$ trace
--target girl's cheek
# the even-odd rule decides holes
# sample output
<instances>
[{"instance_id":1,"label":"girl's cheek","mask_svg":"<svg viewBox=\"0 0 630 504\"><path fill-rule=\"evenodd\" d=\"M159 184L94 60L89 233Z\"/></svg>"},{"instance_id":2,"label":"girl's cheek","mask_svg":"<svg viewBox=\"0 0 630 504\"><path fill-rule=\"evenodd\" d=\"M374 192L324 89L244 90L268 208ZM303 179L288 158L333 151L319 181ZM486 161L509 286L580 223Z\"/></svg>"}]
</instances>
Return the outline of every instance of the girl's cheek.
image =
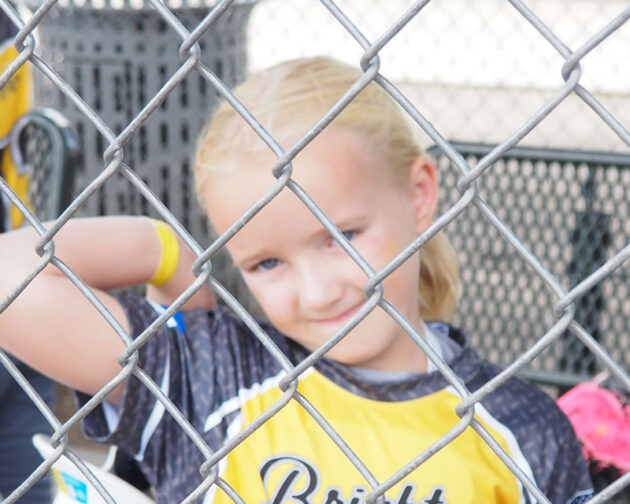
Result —
<instances>
[{"instance_id":1,"label":"girl's cheek","mask_svg":"<svg viewBox=\"0 0 630 504\"><path fill-rule=\"evenodd\" d=\"M243 275L243 278L250 292L262 309L266 312L266 305L268 296L265 295L265 290L263 285L258 282L247 275Z\"/></svg>"},{"instance_id":2,"label":"girl's cheek","mask_svg":"<svg viewBox=\"0 0 630 504\"><path fill-rule=\"evenodd\" d=\"M290 315L293 304L291 290L283 281L277 281L272 283L266 283L263 285L254 285L250 286L250 290L265 313L272 323L276 326L276 321L286 320Z\"/></svg>"},{"instance_id":3,"label":"girl's cheek","mask_svg":"<svg viewBox=\"0 0 630 504\"><path fill-rule=\"evenodd\" d=\"M390 237L383 244L383 256L386 262L391 261L403 248L400 243L396 240Z\"/></svg>"},{"instance_id":4,"label":"girl's cheek","mask_svg":"<svg viewBox=\"0 0 630 504\"><path fill-rule=\"evenodd\" d=\"M387 265L402 249L400 243L392 237L388 236L384 237L376 237L366 238L366 240L363 244L363 250L359 250L359 251L375 270L378 271Z\"/></svg>"}]
</instances>

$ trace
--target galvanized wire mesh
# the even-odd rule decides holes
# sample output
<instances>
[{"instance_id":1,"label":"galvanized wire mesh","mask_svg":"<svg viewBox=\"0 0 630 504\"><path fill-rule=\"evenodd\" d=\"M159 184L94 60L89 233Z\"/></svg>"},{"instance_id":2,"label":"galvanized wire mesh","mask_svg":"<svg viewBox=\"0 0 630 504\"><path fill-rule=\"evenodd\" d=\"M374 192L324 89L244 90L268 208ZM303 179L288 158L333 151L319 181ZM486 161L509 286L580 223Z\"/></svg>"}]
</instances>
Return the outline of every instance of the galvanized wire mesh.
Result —
<instances>
[{"instance_id":1,"label":"galvanized wire mesh","mask_svg":"<svg viewBox=\"0 0 630 504\"><path fill-rule=\"evenodd\" d=\"M381 69L403 91L446 138L473 143L497 144L525 121L563 80L557 69L563 62L562 54L549 50L548 42L508 2L501 0L480 0L472 10L466 0L450 0L445 2L429 2L423 9L422 16L416 16L380 51ZM349 62L356 62L361 56L361 48L354 44L348 32L328 22L328 15L317 3L310 0L265 0L253 11L248 31L250 66L259 70L272 63L316 53L330 54ZM602 122L592 120L592 113L576 95L570 95L519 144L538 147L600 150L625 152L624 143ZM594 94L620 122L628 125L630 105L627 89L630 85L630 68L617 56L626 52L630 39L630 29L625 25L581 60L583 72L579 82ZM626 0L589 1L531 0L526 4L567 47L578 48L627 6ZM390 26L410 3L406 0L390 0L386 2L359 2L355 0L338 0L337 4L368 38L374 40ZM425 147L433 143L427 137ZM299 22L308 17L309 23Z\"/></svg>"},{"instance_id":2,"label":"galvanized wire mesh","mask_svg":"<svg viewBox=\"0 0 630 504\"><path fill-rule=\"evenodd\" d=\"M67 119L51 109L33 110L19 119L14 126L12 132L14 139L11 146L13 157L18 164L24 164L30 175L28 196L35 214L42 219L52 219L60 214L72 198L74 179L73 171L78 155L78 141Z\"/></svg>"},{"instance_id":3,"label":"galvanized wire mesh","mask_svg":"<svg viewBox=\"0 0 630 504\"><path fill-rule=\"evenodd\" d=\"M515 234L564 285L576 286L630 240L629 216L630 156L605 152L518 147L505 152L478 182L477 188L480 195ZM461 259L463 291L456 318L457 326L475 328L471 336L474 346L489 360L505 365L534 343L551 319L552 293L544 290L542 281L505 241L499 239L493 226L472 208L450 224L446 229ZM625 369L630 368L630 326L630 303L620 301L627 298L628 273L620 268L577 300L575 318L610 354ZM555 342L523 371L523 375L538 381L565 387L590 379L602 370L595 356L577 339L566 334ZM443 190L441 206L447 208L459 197L455 187L459 174L453 163L437 148L428 150L437 157L444 187L454 188L449 192ZM493 150L491 145L452 143L471 166Z\"/></svg>"},{"instance_id":4,"label":"galvanized wire mesh","mask_svg":"<svg viewBox=\"0 0 630 504\"><path fill-rule=\"evenodd\" d=\"M609 248L592 263L594 267L577 275L558 267L541 252L545 236L525 236L518 221L496 209L499 188L493 186L492 174L502 169L494 163L516 145L567 99L579 100L591 110L593 120L613 133L625 147L630 146L629 130L583 84L581 62L599 45L604 45L630 17L630 8L622 9L572 50L522 0L509 1L513 14L528 23L549 51L561 59L557 69L563 81L538 104L538 108L495 146L465 157L461 146L450 144L410 99L380 71L380 54L412 20L421 19L428 1L411 2L387 30L368 40L346 13L330 0L320 2L336 29L345 30L361 54L358 64L364 72L360 80L342 97L333 110L285 152L265 130L259 127L249 112L234 99L219 71L204 62L203 37L229 17L239 2L224 1L192 21L172 6L153 0L141 5L101 5L105 8L144 9L157 19L160 29L181 39L179 58L163 73L158 90L138 100L128 95L118 97L125 111L118 124L105 123L99 109L117 107L116 103L89 104L83 95L93 92L63 78L38 45L34 30L50 16L64 16L64 9L82 8L77 5L64 6L52 0L40 4L31 15L20 15L7 0L0 0L0 6L19 30L14 43L21 54L0 77L0 89L20 66L28 61L81 115L83 122L99 131L98 144L91 147L103 155L102 171L90 179L54 224L46 229L1 179L0 191L18 206L40 235L37 250L42 259L36 269L18 285L7 299L0 300L0 314L47 264L53 263L81 290L126 344L120 373L64 424L60 423L4 354L0 353L0 361L27 392L55 430L52 440L55 450L28 479L2 502L12 503L64 453L78 465L108 503L114 500L68 447L67 433L125 379L134 374L155 396L203 454L206 462L200 469L204 482L183 502L194 502L216 484L237 502L241 499L218 474L216 462L290 401L298 401L371 484L367 502L382 498L385 492L467 428L475 429L539 502L550 502L473 416L474 405L530 363L543 363L537 356L569 341L580 341L598 363L616 379L624 391L630 392L626 358L604 343L604 320L595 328L579 315L583 305L598 290L610 292L609 281L621 278L621 286L609 293L608 302L623 306L627 315L628 298L622 270L630 255L630 245L627 241L627 193L622 193L615 212L620 212L625 239L598 237ZM377 482L321 414L296 389L298 377L347 333L342 331L295 367L277 350L255 320L214 277L210 260L234 235L239 227L233 226L204 250L190 233L191 222L183 226L155 192L150 191L135 167L136 159L123 154L123 149L137 141L142 152L142 131L169 101L175 98L190 77L229 102L279 156L274 171L278 180L261 202L243 217L248 221L284 187L293 192L334 236L341 238L335 227L293 180L290 162L367 83L375 82L388 92L421 128L453 166L453 178L442 183L454 193L432 225L383 269L376 272L349 246L343 248L370 277L364 288L370 299L352 319L359 322L376 304L390 314L430 357L462 399L456 411L462 419L454 429L404 467L392 468L391 478ZM532 337L507 358L505 371L471 394L453 372L437 357L415 330L382 298L382 281L434 235L444 228L457 240L473 240L481 248L509 250L509 261L534 277L545 302L547 319L532 329ZM218 452L213 453L202 437L142 369L136 366L138 348L204 283L208 281L224 302L253 329L254 335L270 350L286 373L280 383L282 398ZM199 257L194 266L197 279L176 302L134 341L91 294L87 285L54 256L54 236L81 208L91 205L115 176L124 181L130 191L145 198L147 206L170 223ZM591 215L578 204L573 219L595 219L596 228L603 230L609 222L600 215L616 195L614 189ZM605 502L630 483L630 473L601 492L592 502ZM479 231L450 231L466 215L484 226L484 236L474 235ZM580 226L574 221L560 224L576 245L598 241L580 238ZM484 260L489 275L510 276L505 270ZM565 170L579 186L583 179L581 166ZM534 310L537 305L526 299L515 299L511 306ZM535 184L536 179L523 168L523 184ZM478 266L463 264L463 278ZM558 240L559 254L567 253L566 243ZM627 185L626 176L620 174L616 187ZM113 54L112 63L117 66L121 58ZM513 196L518 198L523 191L517 187ZM91 16L95 6L86 6Z\"/></svg>"}]
</instances>

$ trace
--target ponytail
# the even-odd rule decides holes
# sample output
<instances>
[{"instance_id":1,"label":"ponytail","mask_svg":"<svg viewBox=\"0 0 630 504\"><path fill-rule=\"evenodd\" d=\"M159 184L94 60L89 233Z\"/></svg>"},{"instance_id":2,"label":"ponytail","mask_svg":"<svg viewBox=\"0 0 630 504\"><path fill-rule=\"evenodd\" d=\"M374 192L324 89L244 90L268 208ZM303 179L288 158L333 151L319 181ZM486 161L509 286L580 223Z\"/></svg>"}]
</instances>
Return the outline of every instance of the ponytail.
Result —
<instances>
[{"instance_id":1,"label":"ponytail","mask_svg":"<svg viewBox=\"0 0 630 504\"><path fill-rule=\"evenodd\" d=\"M453 248L443 232L439 232L421 248L420 255L421 260L419 290L420 295L419 314L423 320L432 321L450 322L456 310L459 294L459 269L457 257Z\"/></svg>"}]
</instances>

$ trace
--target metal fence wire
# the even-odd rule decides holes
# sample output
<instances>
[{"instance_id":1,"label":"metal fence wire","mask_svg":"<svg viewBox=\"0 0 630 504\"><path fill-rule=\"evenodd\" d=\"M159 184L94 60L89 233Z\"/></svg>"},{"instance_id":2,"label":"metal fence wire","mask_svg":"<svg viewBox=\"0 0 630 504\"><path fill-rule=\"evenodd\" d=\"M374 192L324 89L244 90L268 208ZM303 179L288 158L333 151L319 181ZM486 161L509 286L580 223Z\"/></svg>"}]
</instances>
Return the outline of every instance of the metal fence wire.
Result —
<instances>
[{"instance_id":1,"label":"metal fence wire","mask_svg":"<svg viewBox=\"0 0 630 504\"><path fill-rule=\"evenodd\" d=\"M470 305L460 308L460 321L482 342L487 331L514 333L513 316L521 309L529 314L528 338L515 338L494 349L506 370L473 393L468 392L454 373L442 362L435 363L462 399L456 410L462 421L435 445L419 454L404 467L393 468L390 479L372 482L366 501L383 500L385 492L428 459L440 447L452 442L463 429L474 429L539 502L549 502L471 413L476 405L509 378L525 369L553 371L569 345L580 345L580 359L563 364L578 378L591 375L591 368L606 369L624 391L630 393L628 329L629 312L627 262L630 257L628 202L628 163L626 155L602 157L594 167L590 158L572 158L568 165L564 152L525 152L514 147L568 97L581 99L595 118L630 148L630 133L582 83L581 61L630 19L630 6L624 9L578 47L571 49L521 0L509 0L510 5L563 60L558 70L564 80L531 116L498 144L477 149L449 142L380 70L379 53L415 18L422 16L427 0L413 2L385 32L370 41L337 4L330 0L320 1L337 27L347 31L361 49L362 84L374 81L389 93L436 145L435 155L447 175L441 183L447 192L439 215L431 227L383 270L372 273L365 287L373 303L381 303L379 287L387 271L397 268L437 231L445 229L454 243L468 254L462 265L464 288L471 275L483 276L487 287L506 302L488 311L485 319L469 319L478 293L471 293ZM210 259L235 234L230 230L203 249L191 233L192 222L180 223L157 192L152 192L135 168L150 151L143 143L143 127L165 110L168 101L181 100L182 87L192 79L200 98L211 92L227 100L252 125L249 112L234 100L229 88L238 78L204 58L224 48L201 43L217 26L227 23L246 2L220 1L210 10L197 5L166 4L156 0L85 5L46 1L25 15L6 0L0 0L0 7L20 30L13 41L20 55L0 76L0 90L26 61L80 114L83 123L98 130L100 139L88 148L102 156L101 170L90 178L54 224L46 229L1 178L0 191L22 210L29 224L38 231L41 264L59 264L50 247L57 232L83 208L97 204L109 181L117 178L154 213L165 219L197 254L197 281L185 291L190 296L204 282L209 282L223 302L255 329L254 336L271 348L270 339L229 291L213 275ZM106 70L87 69L92 73L110 72L121 95L94 107L84 96L98 91L61 77L63 63L48 59L35 34L48 17L63 16L71 8L85 14L85 25L98 34L99 24L86 19L100 9L136 10L144 15L126 22L113 15L108 23L153 21L145 27L180 39L179 52L162 71L162 85L150 96L133 96L129 63L111 40L112 52L105 60ZM242 501L218 474L217 463L229 450L291 401L298 401L360 471L362 464L321 414L296 389L298 376L323 356L325 346L294 367L281 355L274 355L284 369L281 399L223 450L214 453L203 438L136 363L136 351L183 303L186 295L168 309L133 343L100 304L92 302L127 345L119 360L125 365L110 386L134 374L156 397L205 457L206 463L198 469L205 479L183 502L195 502L217 485L237 503ZM104 400L111 387L101 390L64 424L55 417L3 352L0 360L56 430L51 440L54 450L31 476L2 502L13 503L63 455L70 457L107 503L115 501L68 446L67 433ZM592 503L607 502L630 484L630 472L599 492ZM286 163L329 122L321 120L282 160ZM309 195L293 191L329 231L331 227L326 218L317 214ZM107 108L120 113L116 124L102 120ZM528 274L534 288L524 292L518 277ZM80 279L68 276L87 297L90 291ZM269 134L257 130L268 146L277 143ZM15 289L16 296L32 281L28 276ZM281 179L289 191L294 188L290 174ZM14 298L0 299L0 315ZM181 14L186 6L194 9L195 17ZM622 315L615 320L610 314L611 308ZM585 306L596 307L586 317ZM128 158L126 147L135 144ZM342 101L352 99L349 91ZM353 260L362 261L353 251Z\"/></svg>"},{"instance_id":2,"label":"metal fence wire","mask_svg":"<svg viewBox=\"0 0 630 504\"><path fill-rule=\"evenodd\" d=\"M478 194L548 270L553 272L563 285L576 286L603 264L613 251L622 249L629 242L630 156L613 153L517 147L504 152L477 182ZM554 302L554 294L546 289L540 276L518 257L518 252L499 236L493 225L473 207L449 224L447 230L460 257L463 291L456 316L456 326L476 328L471 337L474 346L489 360L507 365L533 344L549 325L548 309ZM630 305L627 301L628 274L621 268L598 283L576 300L575 320L626 370L630 367ZM555 341L522 371L522 375L539 382L565 387L593 378L601 369L597 357L568 332ZM446 209L458 199L457 182L459 175L456 165L436 146L428 149L438 161L443 187L453 189L442 192L441 208ZM493 151L493 146L454 142L450 144L473 166Z\"/></svg>"}]
</instances>

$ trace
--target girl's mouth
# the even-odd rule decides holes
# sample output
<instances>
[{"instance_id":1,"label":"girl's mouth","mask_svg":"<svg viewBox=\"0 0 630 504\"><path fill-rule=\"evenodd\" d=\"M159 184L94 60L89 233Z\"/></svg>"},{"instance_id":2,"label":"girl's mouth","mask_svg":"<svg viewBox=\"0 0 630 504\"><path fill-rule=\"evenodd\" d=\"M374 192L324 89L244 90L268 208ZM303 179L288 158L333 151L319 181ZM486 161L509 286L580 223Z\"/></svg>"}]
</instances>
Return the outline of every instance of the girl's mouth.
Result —
<instances>
[{"instance_id":1,"label":"girl's mouth","mask_svg":"<svg viewBox=\"0 0 630 504\"><path fill-rule=\"evenodd\" d=\"M344 323L352 317L363 305L363 303L360 303L349 309L339 314L332 317L319 319L314 320L316 323L322 325L340 325Z\"/></svg>"}]
</instances>

